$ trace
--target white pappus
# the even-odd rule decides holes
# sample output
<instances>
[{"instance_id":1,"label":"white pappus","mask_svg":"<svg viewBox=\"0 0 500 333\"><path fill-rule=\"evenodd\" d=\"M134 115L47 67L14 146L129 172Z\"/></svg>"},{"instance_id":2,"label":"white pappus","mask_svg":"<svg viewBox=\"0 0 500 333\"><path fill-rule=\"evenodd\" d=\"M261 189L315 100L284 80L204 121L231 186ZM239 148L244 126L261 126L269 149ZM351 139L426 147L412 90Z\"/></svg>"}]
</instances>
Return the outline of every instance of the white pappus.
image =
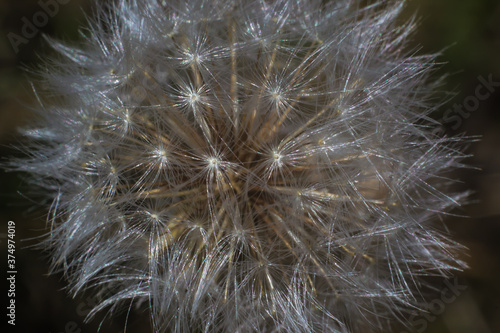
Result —
<instances>
[{"instance_id":1,"label":"white pappus","mask_svg":"<svg viewBox=\"0 0 500 333\"><path fill-rule=\"evenodd\" d=\"M460 139L433 136L430 114L442 103L429 77L435 66L435 56L421 56L407 51L406 40L415 27L413 21L401 25L397 20L405 1L399 0L362 1L358 0L119 0L110 5L100 5L77 47L49 40L59 55L45 64L36 90L40 103L38 125L25 131L31 142L22 148L31 157L12 161L11 168L32 174L32 181L52 195L49 232L45 243L52 252L53 268L66 272L73 294L92 287L104 297L92 313L141 300L148 305L155 332L366 332L387 329L395 319L404 321L405 312L421 306L426 276L448 276L451 271L466 267L456 256L461 247L447 237L436 222L460 200L462 195L446 193L453 180L445 177L447 172L461 166Z\"/></svg>"}]
</instances>

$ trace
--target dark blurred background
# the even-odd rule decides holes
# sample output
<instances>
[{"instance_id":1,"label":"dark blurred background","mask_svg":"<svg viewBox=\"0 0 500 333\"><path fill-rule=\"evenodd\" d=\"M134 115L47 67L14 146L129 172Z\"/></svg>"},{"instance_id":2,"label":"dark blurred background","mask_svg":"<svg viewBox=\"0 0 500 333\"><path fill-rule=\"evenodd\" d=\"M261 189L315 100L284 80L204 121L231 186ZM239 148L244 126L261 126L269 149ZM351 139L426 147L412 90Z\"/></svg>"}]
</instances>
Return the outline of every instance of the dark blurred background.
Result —
<instances>
[{"instance_id":1,"label":"dark blurred background","mask_svg":"<svg viewBox=\"0 0 500 333\"><path fill-rule=\"evenodd\" d=\"M418 10L419 28L411 42L422 54L443 51L439 59L443 64L437 75L448 73L442 90L456 93L434 118L439 119L453 114L445 112L457 105L467 107L460 119L445 117L442 122L447 133L452 135L481 136L480 141L471 144L467 150L472 156L466 161L472 168L460 171L457 175L462 181L461 188L474 190L470 203L455 212L468 218L448 217L447 224L454 238L469 248L463 259L469 263L470 269L458 274L456 284L468 286L458 290L456 299L450 302L436 301L434 312L411 319L414 324L414 332L443 333L500 333L500 87L492 88L488 97L474 105L474 97L482 79L500 82L500 0L407 0L406 16ZM48 260L42 252L28 247L36 243L32 238L42 235L45 224L44 210L18 193L23 181L16 175L0 171L0 245L3 255L0 266L6 272L7 221L12 220L16 223L16 264L17 268L16 295L17 312L15 329L10 328L8 332L74 333L83 332L96 332L106 313L88 323L84 323L84 317L94 302L92 295L85 295L72 299L64 289L66 284L62 275L48 275ZM40 33L18 46L18 53L14 50L7 36L12 32L22 37L23 16L30 21L42 9L38 0L0 0L0 156L4 157L18 154L9 147L16 142L16 129L30 120L29 105L34 105L34 98L21 66L35 67L42 57L51 53ZM62 0L57 12L39 32L67 41L78 39L77 27L85 24L84 13L91 13L91 0ZM147 316L132 311L104 321L101 332L123 332L127 320L127 332L150 332ZM0 327L7 321L6 316L2 315ZM0 293L6 295L7 285Z\"/></svg>"}]
</instances>

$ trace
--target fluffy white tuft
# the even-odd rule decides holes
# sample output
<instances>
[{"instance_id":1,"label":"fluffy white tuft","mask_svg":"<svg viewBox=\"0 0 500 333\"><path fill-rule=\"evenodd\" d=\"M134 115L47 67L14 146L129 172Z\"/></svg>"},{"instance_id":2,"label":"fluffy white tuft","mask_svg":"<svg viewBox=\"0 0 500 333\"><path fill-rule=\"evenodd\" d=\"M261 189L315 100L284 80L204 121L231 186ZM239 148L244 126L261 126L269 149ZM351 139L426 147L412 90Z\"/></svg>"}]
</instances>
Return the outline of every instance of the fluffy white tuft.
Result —
<instances>
[{"instance_id":1,"label":"fluffy white tuft","mask_svg":"<svg viewBox=\"0 0 500 333\"><path fill-rule=\"evenodd\" d=\"M414 25L395 23L404 1L382 0L363 5L364 1L280 0L121 0L108 7L100 7L79 48L50 42L61 56L47 64L40 90L42 125L26 132L33 142L27 149L32 159L13 162L17 169L31 173L35 182L53 195L50 232L46 242L53 252L53 265L66 272L74 292L96 287L105 296L94 311L132 301L148 301L155 332L365 332L383 328L421 302L422 276L445 276L452 270L466 266L454 254L460 246L449 240L431 223L460 199L444 192L450 182L444 173L460 165L461 153L454 148L459 140L438 138L431 133L432 121L426 116L437 107L429 79L435 57L406 54L404 44Z\"/></svg>"}]
</instances>

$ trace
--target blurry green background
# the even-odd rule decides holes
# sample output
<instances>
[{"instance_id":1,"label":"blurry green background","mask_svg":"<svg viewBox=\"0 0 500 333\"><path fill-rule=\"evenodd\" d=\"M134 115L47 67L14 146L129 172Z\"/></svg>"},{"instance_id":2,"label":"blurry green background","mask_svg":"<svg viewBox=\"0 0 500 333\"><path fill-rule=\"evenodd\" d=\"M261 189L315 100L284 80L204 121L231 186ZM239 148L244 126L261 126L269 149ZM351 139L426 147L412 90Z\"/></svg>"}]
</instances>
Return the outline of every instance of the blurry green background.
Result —
<instances>
[{"instance_id":1,"label":"blurry green background","mask_svg":"<svg viewBox=\"0 0 500 333\"><path fill-rule=\"evenodd\" d=\"M463 188L472 189L471 203L456 212L469 218L449 218L447 224L455 239L467 246L471 250L462 258L470 264L470 269L457 275L460 283L468 286L455 301L446 305L443 313L417 325L415 332L442 333L500 333L500 87L489 98L481 102L479 109L471 114L458 129L446 128L449 134L465 133L469 136L481 136L481 141L471 144L467 151L474 156L466 162L477 169L463 170L456 176L463 180ZM438 74L450 73L442 89L456 93L442 112L457 103L462 105L467 96L474 95L479 82L478 77L492 75L493 81L500 82L500 0L408 0L407 16L418 10L419 28L411 42L415 47L419 46L422 53L443 52L439 60L444 63ZM59 333L96 332L104 315L88 323L84 323L82 314L89 310L93 301L90 295L73 299L66 295L64 278L60 275L48 276L48 261L42 252L27 247L37 242L32 240L20 241L41 235L45 221L44 212L17 192L23 182L17 175L0 172L0 245L5 255L7 220L16 221L17 265L17 326L12 332L44 332ZM41 9L37 0L0 0L0 156L4 157L17 154L9 146L16 141L16 129L30 120L29 105L34 105L33 97L21 66L34 67L39 61L37 54L43 57L51 52L39 34L19 47L19 53L15 53L6 36L11 32L21 35L22 17L30 19ZM41 31L51 36L70 41L78 37L77 27L85 24L84 13L91 13L91 0L68 0L67 4L61 5L57 13ZM150 332L147 317L132 311L128 318L127 332ZM104 322L101 332L123 332L127 313ZM0 264L5 273L6 254ZM6 322L6 316L2 315L0 327ZM435 114L436 119L440 119L443 114ZM6 286L0 293L6 294Z\"/></svg>"}]
</instances>

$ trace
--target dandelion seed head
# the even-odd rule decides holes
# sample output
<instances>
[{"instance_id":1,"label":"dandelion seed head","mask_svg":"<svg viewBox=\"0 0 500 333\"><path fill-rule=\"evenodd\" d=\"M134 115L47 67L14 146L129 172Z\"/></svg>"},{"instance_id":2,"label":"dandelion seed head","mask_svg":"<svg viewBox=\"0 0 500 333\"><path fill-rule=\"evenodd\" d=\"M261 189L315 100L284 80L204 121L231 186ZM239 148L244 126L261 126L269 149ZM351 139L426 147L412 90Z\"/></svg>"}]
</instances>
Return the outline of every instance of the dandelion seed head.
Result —
<instances>
[{"instance_id":1,"label":"dandelion seed head","mask_svg":"<svg viewBox=\"0 0 500 333\"><path fill-rule=\"evenodd\" d=\"M430 76L435 56L417 55L403 51L414 24L397 24L403 0L378 0L367 6L356 0L213 0L117 0L114 4L100 7L81 48L50 42L61 56L47 64L39 90L41 125L24 133L33 140L26 149L31 159L13 161L14 168L31 173L36 183L52 193L51 230L45 243L52 250L54 268L66 272L73 293L92 288L103 297L91 314L134 302L148 305L155 332L366 332L388 329L391 320L403 320L412 308L421 305L426 276L445 276L466 266L455 255L461 247L436 228L433 221L461 202L462 195L447 192L451 181L443 174L461 165L460 139L434 137L428 115L441 102L433 96Z\"/></svg>"}]
</instances>

